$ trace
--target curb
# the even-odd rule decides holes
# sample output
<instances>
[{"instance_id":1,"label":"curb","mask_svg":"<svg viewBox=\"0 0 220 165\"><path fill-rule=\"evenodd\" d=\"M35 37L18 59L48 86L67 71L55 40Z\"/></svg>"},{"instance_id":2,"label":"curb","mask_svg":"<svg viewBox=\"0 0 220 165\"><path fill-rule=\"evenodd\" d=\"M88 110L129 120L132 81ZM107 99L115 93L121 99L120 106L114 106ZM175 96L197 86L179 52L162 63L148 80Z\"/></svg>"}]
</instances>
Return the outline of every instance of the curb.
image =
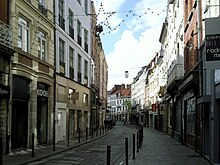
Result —
<instances>
[{"instance_id":1,"label":"curb","mask_svg":"<svg viewBox=\"0 0 220 165\"><path fill-rule=\"evenodd\" d=\"M18 163L17 161L18 164L16 165L24 165L38 161L39 161L46 158L51 157L51 156L59 154L66 151L71 150L71 149L76 148L89 143L101 138L108 135L113 131L111 130L110 130L104 134L97 137L92 138L94 139L89 139L86 141L79 143L77 143L71 146L68 146L67 148L56 151L55 149L55 151L51 152L46 155L38 157L36 155L35 159L33 156L33 159L22 163ZM4 165L4 162L3 163Z\"/></svg>"}]
</instances>

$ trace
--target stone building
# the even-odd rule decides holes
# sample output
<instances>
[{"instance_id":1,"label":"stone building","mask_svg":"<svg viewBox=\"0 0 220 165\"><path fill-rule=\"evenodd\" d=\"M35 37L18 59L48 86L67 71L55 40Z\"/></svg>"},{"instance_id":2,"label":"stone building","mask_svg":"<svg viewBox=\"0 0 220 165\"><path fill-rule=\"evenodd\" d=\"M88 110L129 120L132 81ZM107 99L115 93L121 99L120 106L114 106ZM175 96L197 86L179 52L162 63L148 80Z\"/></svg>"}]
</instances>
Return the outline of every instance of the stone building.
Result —
<instances>
[{"instance_id":1,"label":"stone building","mask_svg":"<svg viewBox=\"0 0 220 165\"><path fill-rule=\"evenodd\" d=\"M0 12L1 10L0 19L0 34L1 38L0 39L0 137L2 141L0 141L0 143L3 143L3 153L8 153L9 151L10 141L10 133L11 131L9 121L10 123L10 111L11 105L10 107L11 100L10 102L11 92L11 68L10 70L11 64L11 60L13 56L14 50L12 40L12 28L9 24L10 16L9 4L10 6L9 0L4 0L6 1L0 1Z\"/></svg>"},{"instance_id":2,"label":"stone building","mask_svg":"<svg viewBox=\"0 0 220 165\"><path fill-rule=\"evenodd\" d=\"M53 142L53 128L54 92L54 21L53 0L49 0L47 1L10 1L10 24L13 29L13 43L15 52L12 60L11 69L11 87L12 93L10 101L11 105L9 114L10 122L8 122L9 132L9 145L11 149L31 147L32 141L32 134L34 137L34 144L45 144Z\"/></svg>"}]
</instances>

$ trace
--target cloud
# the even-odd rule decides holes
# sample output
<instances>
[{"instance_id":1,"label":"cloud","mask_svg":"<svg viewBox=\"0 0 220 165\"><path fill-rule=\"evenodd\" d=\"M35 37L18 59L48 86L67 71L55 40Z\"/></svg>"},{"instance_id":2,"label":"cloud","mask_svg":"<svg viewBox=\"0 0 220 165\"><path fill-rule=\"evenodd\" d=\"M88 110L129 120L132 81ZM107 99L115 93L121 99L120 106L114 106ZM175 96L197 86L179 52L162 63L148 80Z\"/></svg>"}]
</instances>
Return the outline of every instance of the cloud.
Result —
<instances>
[{"instance_id":1,"label":"cloud","mask_svg":"<svg viewBox=\"0 0 220 165\"><path fill-rule=\"evenodd\" d=\"M106 57L108 65L108 91L116 84L130 84L133 80L133 79L137 74L140 69L144 66L148 65L151 60L160 49L159 37L164 19L165 19L165 12L160 13L164 8L166 2L160 2L153 0L140 0L135 4L133 9L136 15L144 15L139 17L131 15L127 18L126 22L121 27L117 29L117 34L111 32L110 34L101 36L105 52L105 47L111 47L110 53L106 54ZM105 11L120 11L126 0L107 0L102 2ZM117 13L109 19L112 27L118 24L122 20ZM101 0L96 0L96 10L98 10ZM115 38L119 38L113 45L107 44L112 42L109 40L115 40ZM125 71L129 71L129 78L125 78ZM148 15L143 13L149 8Z\"/></svg>"}]
</instances>

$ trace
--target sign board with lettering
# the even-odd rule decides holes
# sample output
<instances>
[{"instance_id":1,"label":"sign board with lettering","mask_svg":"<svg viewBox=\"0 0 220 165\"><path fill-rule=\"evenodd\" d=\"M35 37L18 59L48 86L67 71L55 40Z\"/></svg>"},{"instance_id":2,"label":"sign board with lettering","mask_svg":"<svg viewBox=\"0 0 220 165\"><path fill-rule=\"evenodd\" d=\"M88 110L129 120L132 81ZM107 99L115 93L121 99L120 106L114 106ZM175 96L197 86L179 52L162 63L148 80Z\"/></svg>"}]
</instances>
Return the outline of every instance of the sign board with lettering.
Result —
<instances>
[{"instance_id":1,"label":"sign board with lettering","mask_svg":"<svg viewBox=\"0 0 220 165\"><path fill-rule=\"evenodd\" d=\"M10 94L10 88L11 87L7 86L0 84L0 98L9 98Z\"/></svg>"},{"instance_id":2,"label":"sign board with lettering","mask_svg":"<svg viewBox=\"0 0 220 165\"><path fill-rule=\"evenodd\" d=\"M204 64L206 69L220 69L220 27L220 18L218 17L214 17L216 18L206 18L205 21L205 49L203 50L203 54Z\"/></svg>"},{"instance_id":3,"label":"sign board with lettering","mask_svg":"<svg viewBox=\"0 0 220 165\"><path fill-rule=\"evenodd\" d=\"M213 61L220 60L220 34L217 34L213 35L206 35L206 61Z\"/></svg>"}]
</instances>

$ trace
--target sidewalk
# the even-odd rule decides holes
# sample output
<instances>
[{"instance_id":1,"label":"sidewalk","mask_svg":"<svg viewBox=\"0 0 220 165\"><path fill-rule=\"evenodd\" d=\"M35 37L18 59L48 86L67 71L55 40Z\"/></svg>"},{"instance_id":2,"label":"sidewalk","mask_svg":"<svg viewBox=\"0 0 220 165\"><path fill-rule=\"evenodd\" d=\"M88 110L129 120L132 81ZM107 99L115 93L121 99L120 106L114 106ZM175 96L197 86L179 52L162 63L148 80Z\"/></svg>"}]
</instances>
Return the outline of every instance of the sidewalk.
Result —
<instances>
[{"instance_id":1,"label":"sidewalk","mask_svg":"<svg viewBox=\"0 0 220 165\"><path fill-rule=\"evenodd\" d=\"M129 156L129 165L182 165L211 165L206 159L197 153L192 149L186 146L182 145L177 141L165 133L149 128L144 127L144 131L143 136L144 134L143 142L142 146L136 154L135 159L132 160Z\"/></svg>"},{"instance_id":2,"label":"sidewalk","mask_svg":"<svg viewBox=\"0 0 220 165\"><path fill-rule=\"evenodd\" d=\"M79 144L77 139L71 140L69 141L69 145L68 147L66 142L61 142L56 144L55 147L55 151L53 151L53 146L52 144L48 145L39 145L35 147L35 154L33 158L32 155L32 149L30 148L25 149L16 151L12 151L9 155L4 155L3 158L3 165L18 165L27 164L50 156L55 155L60 153L77 147L95 140L107 135L112 131L110 130L103 134L103 131L102 131L100 136L100 132L98 132L98 136L94 133L93 139L92 136L89 136L87 141L85 137L82 137Z\"/></svg>"}]
</instances>

